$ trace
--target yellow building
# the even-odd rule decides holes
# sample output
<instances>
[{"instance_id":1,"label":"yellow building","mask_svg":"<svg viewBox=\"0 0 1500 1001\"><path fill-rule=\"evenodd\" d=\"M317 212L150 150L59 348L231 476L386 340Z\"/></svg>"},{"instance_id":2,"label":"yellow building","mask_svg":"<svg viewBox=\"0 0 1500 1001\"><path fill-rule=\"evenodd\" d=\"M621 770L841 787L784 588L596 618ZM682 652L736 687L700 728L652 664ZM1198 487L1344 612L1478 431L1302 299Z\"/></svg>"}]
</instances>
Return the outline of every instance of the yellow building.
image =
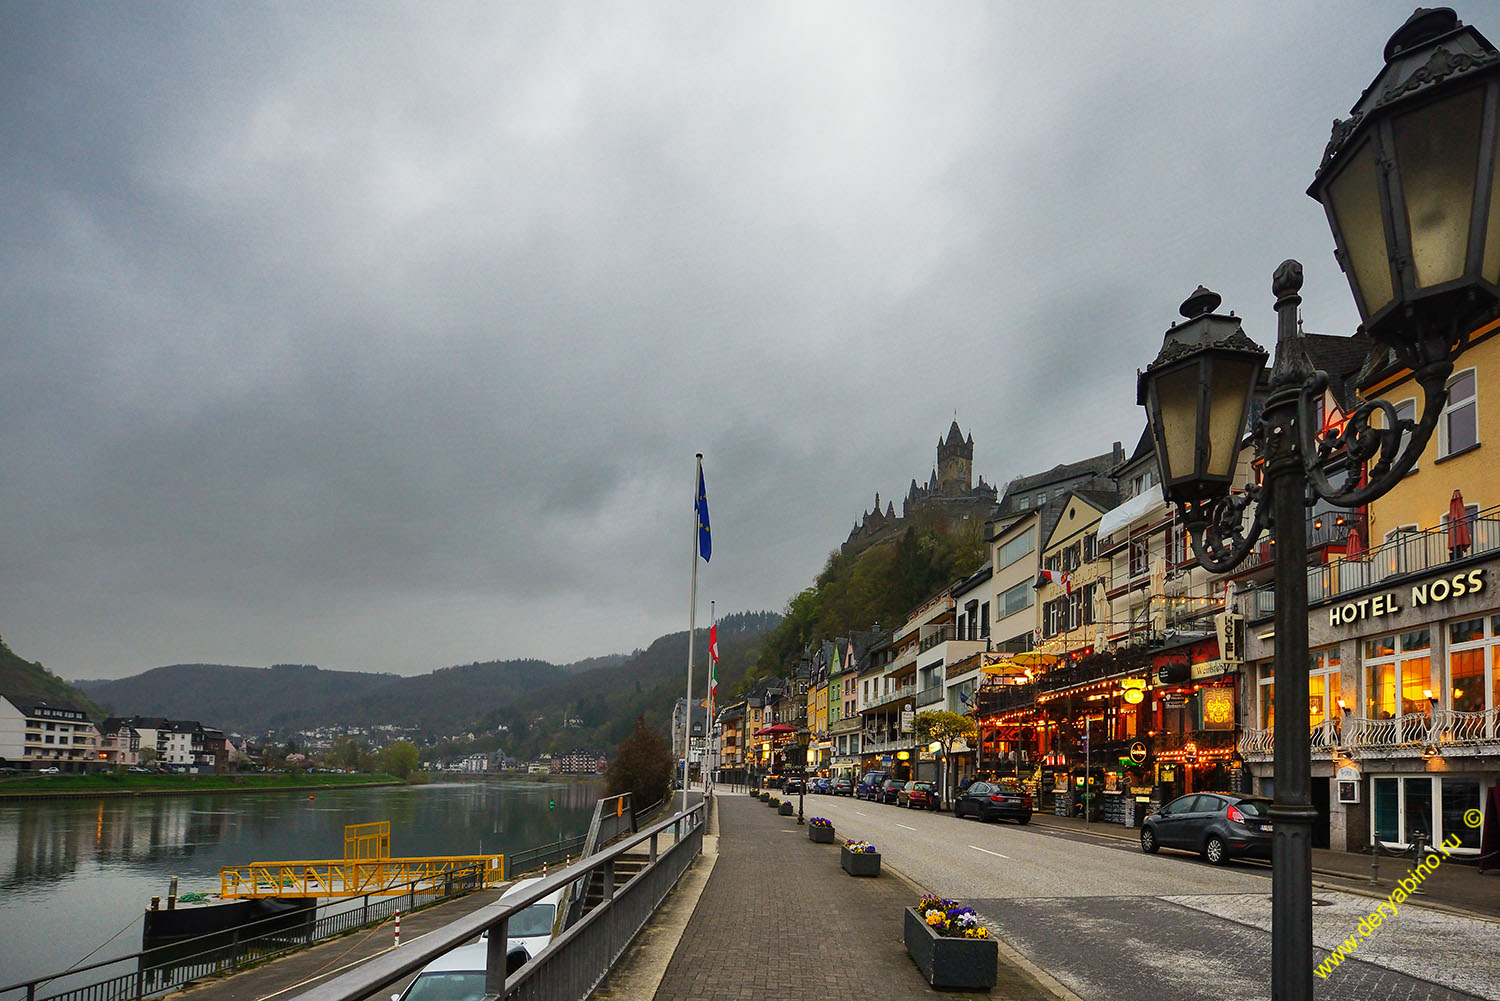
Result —
<instances>
[{"instance_id":1,"label":"yellow building","mask_svg":"<svg viewBox=\"0 0 1500 1001\"><path fill-rule=\"evenodd\" d=\"M1049 538L1043 543L1041 568L1046 579L1037 591L1036 604L1038 615L1036 650L1056 655L1092 648L1095 643L1096 596L1101 601L1107 587L1109 562L1097 559L1098 547L1097 530L1102 515L1115 506L1113 496L1100 491L1074 490L1070 494Z\"/></svg>"}]
</instances>

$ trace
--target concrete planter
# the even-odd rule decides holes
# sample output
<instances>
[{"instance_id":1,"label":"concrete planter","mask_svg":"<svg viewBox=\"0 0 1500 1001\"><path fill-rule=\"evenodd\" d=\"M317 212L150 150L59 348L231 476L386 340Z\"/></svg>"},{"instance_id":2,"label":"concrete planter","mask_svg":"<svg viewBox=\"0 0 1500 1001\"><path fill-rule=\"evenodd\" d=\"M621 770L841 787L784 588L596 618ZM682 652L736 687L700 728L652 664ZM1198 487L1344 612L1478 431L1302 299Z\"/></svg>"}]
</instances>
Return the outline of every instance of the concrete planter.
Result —
<instances>
[{"instance_id":1,"label":"concrete planter","mask_svg":"<svg viewBox=\"0 0 1500 1001\"><path fill-rule=\"evenodd\" d=\"M769 793L765 791L759 792L759 798L762 803L768 802L769 798Z\"/></svg>"},{"instance_id":2,"label":"concrete planter","mask_svg":"<svg viewBox=\"0 0 1500 1001\"><path fill-rule=\"evenodd\" d=\"M779 814L783 816L792 816L795 812L792 804L788 801L780 804L779 809Z\"/></svg>"},{"instance_id":3,"label":"concrete planter","mask_svg":"<svg viewBox=\"0 0 1500 1001\"><path fill-rule=\"evenodd\" d=\"M768 806L774 809L780 807L780 799L777 797L770 797L767 801Z\"/></svg>"},{"instance_id":4,"label":"concrete planter","mask_svg":"<svg viewBox=\"0 0 1500 1001\"><path fill-rule=\"evenodd\" d=\"M998 947L994 938L982 939L953 938L939 935L928 926L914 907L906 907L904 921L904 941L909 953L925 979L934 987L989 991L997 983Z\"/></svg>"},{"instance_id":5,"label":"concrete planter","mask_svg":"<svg viewBox=\"0 0 1500 1001\"><path fill-rule=\"evenodd\" d=\"M808 831L810 840L815 843L830 844L835 843L835 829L831 826L809 826Z\"/></svg>"},{"instance_id":6,"label":"concrete planter","mask_svg":"<svg viewBox=\"0 0 1500 1001\"><path fill-rule=\"evenodd\" d=\"M880 857L879 853L852 852L844 847L841 851L841 864L845 871L852 876L864 876L875 877L879 875L880 869Z\"/></svg>"}]
</instances>

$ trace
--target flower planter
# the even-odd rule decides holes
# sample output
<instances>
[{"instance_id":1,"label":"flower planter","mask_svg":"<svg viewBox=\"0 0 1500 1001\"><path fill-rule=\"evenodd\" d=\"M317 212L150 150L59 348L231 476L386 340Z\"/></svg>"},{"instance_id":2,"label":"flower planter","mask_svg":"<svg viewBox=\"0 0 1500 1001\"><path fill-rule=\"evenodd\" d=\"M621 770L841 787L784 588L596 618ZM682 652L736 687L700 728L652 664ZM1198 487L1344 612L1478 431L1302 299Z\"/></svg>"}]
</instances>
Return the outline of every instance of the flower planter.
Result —
<instances>
[{"instance_id":1,"label":"flower planter","mask_svg":"<svg viewBox=\"0 0 1500 1001\"><path fill-rule=\"evenodd\" d=\"M845 871L852 876L867 876L874 877L879 875L881 857L878 853L852 852L845 848L841 850L841 864Z\"/></svg>"},{"instance_id":2,"label":"flower planter","mask_svg":"<svg viewBox=\"0 0 1500 1001\"><path fill-rule=\"evenodd\" d=\"M904 941L909 953L925 979L934 987L985 990L993 988L997 981L998 947L995 938L974 939L940 936L928 926L914 907L906 907L904 921Z\"/></svg>"},{"instance_id":3,"label":"flower planter","mask_svg":"<svg viewBox=\"0 0 1500 1001\"><path fill-rule=\"evenodd\" d=\"M764 791L759 793L759 798L762 803L769 802L769 793Z\"/></svg>"},{"instance_id":4,"label":"flower planter","mask_svg":"<svg viewBox=\"0 0 1500 1001\"><path fill-rule=\"evenodd\" d=\"M810 840L815 843L832 844L835 840L835 829L831 826L809 826L808 831Z\"/></svg>"},{"instance_id":5,"label":"flower planter","mask_svg":"<svg viewBox=\"0 0 1500 1001\"><path fill-rule=\"evenodd\" d=\"M788 801L780 804L779 809L779 814L783 816L792 816L794 813L793 805Z\"/></svg>"}]
</instances>

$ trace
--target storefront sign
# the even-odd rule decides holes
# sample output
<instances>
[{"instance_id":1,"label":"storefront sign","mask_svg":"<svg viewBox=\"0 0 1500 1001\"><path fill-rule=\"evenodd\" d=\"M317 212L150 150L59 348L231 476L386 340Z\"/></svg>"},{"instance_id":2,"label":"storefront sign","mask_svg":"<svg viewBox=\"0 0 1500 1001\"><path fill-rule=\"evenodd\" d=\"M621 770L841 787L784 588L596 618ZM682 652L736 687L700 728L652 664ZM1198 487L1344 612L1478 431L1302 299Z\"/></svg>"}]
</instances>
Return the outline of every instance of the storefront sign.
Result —
<instances>
[{"instance_id":1,"label":"storefront sign","mask_svg":"<svg viewBox=\"0 0 1500 1001\"><path fill-rule=\"evenodd\" d=\"M1215 625L1221 658L1226 664L1237 666L1242 662L1241 642L1243 618L1232 612L1224 611L1215 616Z\"/></svg>"},{"instance_id":2,"label":"storefront sign","mask_svg":"<svg viewBox=\"0 0 1500 1001\"><path fill-rule=\"evenodd\" d=\"M1203 689L1200 693L1204 730L1233 730L1235 709L1233 690L1227 687L1212 687Z\"/></svg>"},{"instance_id":3,"label":"storefront sign","mask_svg":"<svg viewBox=\"0 0 1500 1001\"><path fill-rule=\"evenodd\" d=\"M911 733L913 729L914 717L914 710L912 706L908 705L902 709L900 720L900 729L902 733Z\"/></svg>"},{"instance_id":4,"label":"storefront sign","mask_svg":"<svg viewBox=\"0 0 1500 1001\"><path fill-rule=\"evenodd\" d=\"M1129 752L1129 756L1132 761L1137 764L1141 764L1145 762L1148 754L1148 750L1144 742L1138 740L1131 743Z\"/></svg>"},{"instance_id":5,"label":"storefront sign","mask_svg":"<svg viewBox=\"0 0 1500 1001\"><path fill-rule=\"evenodd\" d=\"M1220 676L1229 672L1232 668L1228 661L1221 659L1192 664L1190 670L1190 678L1195 681Z\"/></svg>"},{"instance_id":6,"label":"storefront sign","mask_svg":"<svg viewBox=\"0 0 1500 1001\"><path fill-rule=\"evenodd\" d=\"M1144 699L1144 691L1146 684L1146 678L1126 678L1119 681L1122 691L1122 695L1125 702L1131 704L1140 704Z\"/></svg>"},{"instance_id":7,"label":"storefront sign","mask_svg":"<svg viewBox=\"0 0 1500 1001\"><path fill-rule=\"evenodd\" d=\"M1484 568L1477 568L1467 572L1414 585L1410 589L1407 607L1416 608L1430 604L1437 604L1452 598L1458 598L1470 593L1477 594L1484 589ZM1393 592L1330 606L1330 626L1349 625L1368 618L1375 618L1401 612L1404 607L1398 603L1399 594Z\"/></svg>"},{"instance_id":8,"label":"storefront sign","mask_svg":"<svg viewBox=\"0 0 1500 1001\"><path fill-rule=\"evenodd\" d=\"M1175 693L1166 693L1161 696L1161 708L1167 710L1179 710L1185 708L1186 704L1186 694Z\"/></svg>"}]
</instances>

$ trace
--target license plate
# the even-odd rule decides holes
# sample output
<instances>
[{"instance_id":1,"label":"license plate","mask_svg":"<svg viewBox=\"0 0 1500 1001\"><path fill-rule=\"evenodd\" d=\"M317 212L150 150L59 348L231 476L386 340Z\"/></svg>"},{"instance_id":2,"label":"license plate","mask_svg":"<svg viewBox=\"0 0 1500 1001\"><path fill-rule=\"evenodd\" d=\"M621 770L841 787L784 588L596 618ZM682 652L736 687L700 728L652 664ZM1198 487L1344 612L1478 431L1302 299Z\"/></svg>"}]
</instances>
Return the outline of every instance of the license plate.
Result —
<instances>
[{"instance_id":1,"label":"license plate","mask_svg":"<svg viewBox=\"0 0 1500 1001\"><path fill-rule=\"evenodd\" d=\"M1263 832L1268 832L1272 831L1272 825L1268 823L1258 824L1260 830Z\"/></svg>"}]
</instances>

